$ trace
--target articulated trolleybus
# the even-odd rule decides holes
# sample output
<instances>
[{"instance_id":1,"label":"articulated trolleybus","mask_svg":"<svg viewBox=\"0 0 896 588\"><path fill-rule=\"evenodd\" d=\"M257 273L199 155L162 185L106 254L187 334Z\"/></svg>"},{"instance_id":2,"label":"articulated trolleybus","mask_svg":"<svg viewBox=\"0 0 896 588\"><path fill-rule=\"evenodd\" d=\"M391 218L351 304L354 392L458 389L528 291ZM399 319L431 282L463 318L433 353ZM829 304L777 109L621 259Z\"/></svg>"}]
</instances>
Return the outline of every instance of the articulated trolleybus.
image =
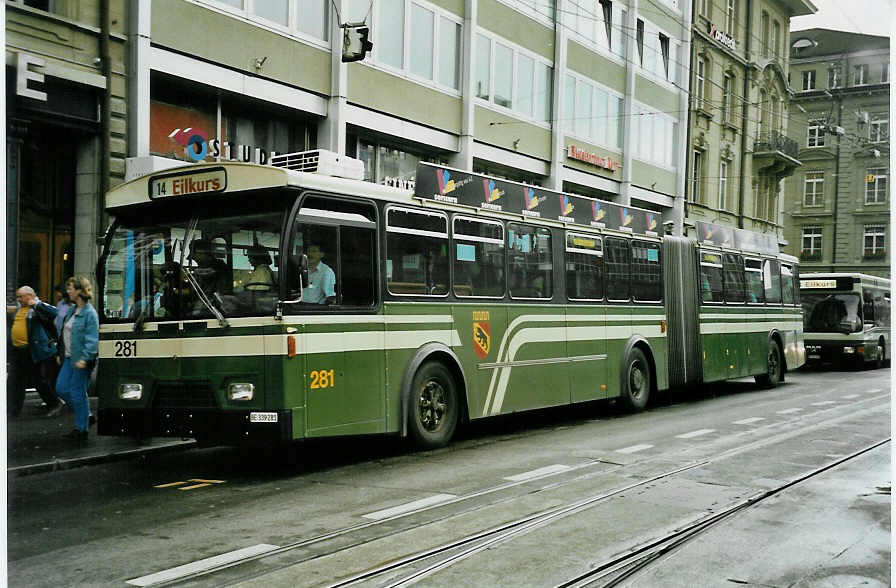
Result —
<instances>
[{"instance_id":1,"label":"articulated trolleybus","mask_svg":"<svg viewBox=\"0 0 896 588\"><path fill-rule=\"evenodd\" d=\"M809 363L835 362L845 362L863 365L869 362L879 368L890 358L890 309L891 295L889 279L857 273L804 274L800 280L800 287L804 317L805 344Z\"/></svg>"},{"instance_id":2,"label":"articulated trolleybus","mask_svg":"<svg viewBox=\"0 0 896 588\"><path fill-rule=\"evenodd\" d=\"M635 411L644 408L651 393L671 387L752 375L770 387L804 362L801 310L794 287L796 259L779 254L776 242L745 231L700 223L700 240L660 236L657 213L421 163L414 192L360 181L359 162L324 151L279 156L272 167L234 163L199 164L149 175L119 186L107 195L106 207L113 217L98 270L101 292L99 433L106 435L193 437L210 442L285 441L317 437L387 433L406 435L423 448L446 445L459 422L519 411L616 397Z\"/></svg>"}]
</instances>

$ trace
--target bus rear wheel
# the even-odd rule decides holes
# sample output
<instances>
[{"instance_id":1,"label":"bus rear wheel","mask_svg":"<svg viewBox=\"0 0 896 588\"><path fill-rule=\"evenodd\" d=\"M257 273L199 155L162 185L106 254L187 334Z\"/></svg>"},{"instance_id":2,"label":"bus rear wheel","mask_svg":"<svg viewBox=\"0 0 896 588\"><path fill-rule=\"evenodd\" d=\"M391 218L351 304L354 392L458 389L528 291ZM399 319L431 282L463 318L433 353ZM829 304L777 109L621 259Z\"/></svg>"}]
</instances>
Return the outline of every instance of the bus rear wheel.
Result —
<instances>
[{"instance_id":1,"label":"bus rear wheel","mask_svg":"<svg viewBox=\"0 0 896 588\"><path fill-rule=\"evenodd\" d=\"M649 398L651 387L651 371L650 366L643 352L635 346L630 350L624 365L622 399L627 408L633 411L642 411L646 406Z\"/></svg>"},{"instance_id":2,"label":"bus rear wheel","mask_svg":"<svg viewBox=\"0 0 896 588\"><path fill-rule=\"evenodd\" d=\"M754 376L755 382L764 388L774 388L780 383L781 379L782 365L780 348L776 341L769 341L767 353L767 366L766 373Z\"/></svg>"},{"instance_id":3,"label":"bus rear wheel","mask_svg":"<svg viewBox=\"0 0 896 588\"><path fill-rule=\"evenodd\" d=\"M409 433L415 445L423 449L432 449L445 446L452 438L458 419L458 407L457 388L452 374L442 363L431 361L423 364L414 376L411 391L409 421Z\"/></svg>"}]
</instances>

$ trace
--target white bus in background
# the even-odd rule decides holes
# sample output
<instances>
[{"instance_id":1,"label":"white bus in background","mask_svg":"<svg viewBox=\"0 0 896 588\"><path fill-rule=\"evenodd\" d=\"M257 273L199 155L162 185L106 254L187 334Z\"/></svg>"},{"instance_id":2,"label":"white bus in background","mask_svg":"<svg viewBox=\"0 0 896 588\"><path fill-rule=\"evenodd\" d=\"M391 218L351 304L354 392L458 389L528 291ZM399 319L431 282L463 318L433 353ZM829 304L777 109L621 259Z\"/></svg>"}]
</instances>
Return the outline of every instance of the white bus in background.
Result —
<instances>
[{"instance_id":1,"label":"white bus in background","mask_svg":"<svg viewBox=\"0 0 896 588\"><path fill-rule=\"evenodd\" d=\"M889 279L857 273L818 273L800 275L800 294L804 313L803 317L807 363L842 362L864 365L871 362L878 368L890 359L890 309L891 295Z\"/></svg>"}]
</instances>

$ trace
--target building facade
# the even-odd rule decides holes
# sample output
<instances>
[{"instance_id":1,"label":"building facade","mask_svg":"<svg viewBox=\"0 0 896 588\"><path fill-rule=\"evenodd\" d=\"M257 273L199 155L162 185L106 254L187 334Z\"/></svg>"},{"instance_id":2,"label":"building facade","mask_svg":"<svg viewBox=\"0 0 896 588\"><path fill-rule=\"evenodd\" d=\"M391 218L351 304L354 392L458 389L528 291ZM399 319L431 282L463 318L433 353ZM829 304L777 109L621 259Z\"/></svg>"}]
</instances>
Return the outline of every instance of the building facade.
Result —
<instances>
[{"instance_id":1,"label":"building facade","mask_svg":"<svg viewBox=\"0 0 896 588\"><path fill-rule=\"evenodd\" d=\"M784 208L788 252L801 258L802 271L860 272L887 277L890 273L889 152L889 38L823 29L793 32L791 39L791 75L795 91L793 103L799 109L793 113L789 130L791 138L799 143L803 166L787 186Z\"/></svg>"},{"instance_id":2,"label":"building facade","mask_svg":"<svg viewBox=\"0 0 896 588\"><path fill-rule=\"evenodd\" d=\"M788 82L788 34L790 17L815 13L816 7L808 0L695 0L693 7L693 30L691 60L691 94L688 145L688 178L685 203L686 225L690 227L698 220L711 221L783 237L780 209L781 183L800 166L798 146L786 136L791 114L789 103L791 88Z\"/></svg>"},{"instance_id":3,"label":"building facade","mask_svg":"<svg viewBox=\"0 0 896 588\"><path fill-rule=\"evenodd\" d=\"M205 161L222 158L264 161L270 154L324 148L364 160L367 180L405 186L413 181L417 161L426 160L569 192L650 208L680 219L683 186L685 126L689 13L677 0L368 0L134 0L129 2L131 31L129 174L137 174L195 158L184 150L194 135L206 139ZM360 63L341 62L343 31L339 24L364 22L374 49Z\"/></svg>"},{"instance_id":4,"label":"building facade","mask_svg":"<svg viewBox=\"0 0 896 588\"><path fill-rule=\"evenodd\" d=\"M31 285L42 299L52 300L53 286L75 273L93 274L98 251L97 236L102 232L102 195L108 184L124 179L127 135L126 114L127 103L126 72L127 63L126 8L124 0L103 0L72 2L10 0L5 3L6 49L7 203L7 234L6 289L7 301L15 301L14 290L22 284Z\"/></svg>"}]
</instances>

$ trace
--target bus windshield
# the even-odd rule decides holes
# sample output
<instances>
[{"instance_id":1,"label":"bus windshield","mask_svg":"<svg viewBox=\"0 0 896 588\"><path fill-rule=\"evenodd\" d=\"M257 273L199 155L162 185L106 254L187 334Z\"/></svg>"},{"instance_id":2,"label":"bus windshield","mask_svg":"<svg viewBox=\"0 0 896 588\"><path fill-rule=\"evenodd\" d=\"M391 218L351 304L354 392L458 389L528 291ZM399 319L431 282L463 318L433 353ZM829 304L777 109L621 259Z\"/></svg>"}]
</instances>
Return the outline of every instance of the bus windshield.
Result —
<instances>
[{"instance_id":1,"label":"bus windshield","mask_svg":"<svg viewBox=\"0 0 896 588\"><path fill-rule=\"evenodd\" d=\"M804 313L804 332L832 332L849 333L861 331L863 327L859 294L853 293L824 294L820 293L808 293L804 291L802 295L802 305Z\"/></svg>"},{"instance_id":2,"label":"bus windshield","mask_svg":"<svg viewBox=\"0 0 896 588\"><path fill-rule=\"evenodd\" d=\"M121 218L114 227L101 271L103 282L102 309L104 320L126 322L156 320L270 315L274 313L279 294L279 259L281 229L285 210L244 214L223 213L213 210L195 212L187 219L147 223L138 218Z\"/></svg>"}]
</instances>

